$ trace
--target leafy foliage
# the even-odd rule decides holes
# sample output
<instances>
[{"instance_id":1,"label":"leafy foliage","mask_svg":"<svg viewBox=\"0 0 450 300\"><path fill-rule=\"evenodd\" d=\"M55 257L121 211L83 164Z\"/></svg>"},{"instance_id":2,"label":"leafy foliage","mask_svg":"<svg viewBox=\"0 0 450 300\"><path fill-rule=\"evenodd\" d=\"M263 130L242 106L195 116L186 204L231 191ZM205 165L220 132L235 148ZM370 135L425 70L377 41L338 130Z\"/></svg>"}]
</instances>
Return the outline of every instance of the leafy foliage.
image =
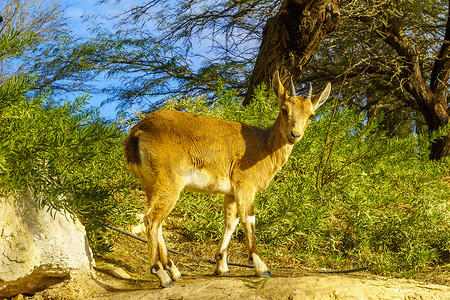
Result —
<instances>
[{"instance_id":1,"label":"leafy foliage","mask_svg":"<svg viewBox=\"0 0 450 300\"><path fill-rule=\"evenodd\" d=\"M25 1L9 0L2 4L4 20L0 24L0 89L0 194L31 193L40 205L52 212L64 210L78 216L86 227L89 239L95 251L107 251L111 249L111 235L103 228L102 223L109 221L121 225L135 221L134 214L139 205L132 202L134 189L137 185L137 181L125 168L121 143L124 133L123 128L116 124L110 123L99 117L98 110L87 107L88 96L84 95L71 102L59 102L54 100L52 92L49 88L43 88L39 93L34 90L41 78L39 74L25 75L31 71L25 61L32 59L39 50L39 46L50 39L56 29L61 28L61 12L58 5L35 0Z\"/></svg>"},{"instance_id":2,"label":"leafy foliage","mask_svg":"<svg viewBox=\"0 0 450 300\"><path fill-rule=\"evenodd\" d=\"M367 265L376 273L388 275L411 276L422 267L437 263L448 262L450 233L450 189L441 181L450 172L448 158L438 162L431 162L423 158L430 142L419 139L414 134L401 138L387 135L380 126L381 116L368 118L352 109L336 109L329 103L310 126L301 142L295 146L287 165L279 172L267 190L259 194L256 201L257 236L266 249L316 267L347 268ZM185 192L181 198L177 209L184 214L184 234L191 239L202 241L208 239L219 240L223 232L222 197L214 195L202 196ZM214 104L214 110L198 101L192 110L190 103L183 100L175 102L178 109L211 115L218 117L234 115L235 120L266 126L274 121L277 111L274 98L264 88L257 91L258 100L248 107L236 106L237 100ZM243 230L238 228L234 238L244 241Z\"/></svg>"},{"instance_id":3,"label":"leafy foliage","mask_svg":"<svg viewBox=\"0 0 450 300\"><path fill-rule=\"evenodd\" d=\"M129 184L132 188L135 180L124 167L121 140L124 134L122 129L114 124L108 124L98 116L96 109L85 109L87 97L82 97L71 103L56 103L49 98L49 93L40 93L34 98L27 97L27 90L33 82L33 78L21 77L9 81L0 87L0 95L8 95L0 106L0 192L5 193L28 192L33 194L41 206L54 210L64 210L78 215L86 226L93 246L104 250L109 248L108 235L101 237L99 231L104 233L100 223L111 220L120 225L134 221L133 212L139 207L124 196Z\"/></svg>"},{"instance_id":4,"label":"leafy foliage","mask_svg":"<svg viewBox=\"0 0 450 300\"><path fill-rule=\"evenodd\" d=\"M56 36L55 31L60 30L64 27L65 21L63 18L62 9L57 1L19 0L5 0L0 3L0 9L2 20L0 23L0 62L5 65L0 68L0 83L14 76L29 74L33 73L33 66L35 60L43 56L38 46L48 41L53 40ZM44 89L45 85L40 87Z\"/></svg>"}]
</instances>

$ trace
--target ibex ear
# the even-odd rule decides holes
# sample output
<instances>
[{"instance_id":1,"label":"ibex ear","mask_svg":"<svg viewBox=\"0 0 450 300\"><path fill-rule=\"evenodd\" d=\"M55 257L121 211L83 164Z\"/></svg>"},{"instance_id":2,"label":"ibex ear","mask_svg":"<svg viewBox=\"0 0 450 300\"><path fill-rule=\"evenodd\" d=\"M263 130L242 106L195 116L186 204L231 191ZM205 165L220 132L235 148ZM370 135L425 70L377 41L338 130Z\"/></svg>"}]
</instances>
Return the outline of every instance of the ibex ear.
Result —
<instances>
[{"instance_id":1,"label":"ibex ear","mask_svg":"<svg viewBox=\"0 0 450 300\"><path fill-rule=\"evenodd\" d=\"M277 97L279 106L281 106L287 98L287 94L285 89L281 82L278 70L274 73L272 80L272 89L274 90L275 94Z\"/></svg>"},{"instance_id":2,"label":"ibex ear","mask_svg":"<svg viewBox=\"0 0 450 300\"><path fill-rule=\"evenodd\" d=\"M331 83L327 83L327 84L324 90L320 94L313 97L311 101L315 110L317 110L321 105L325 103L329 96L331 91Z\"/></svg>"}]
</instances>

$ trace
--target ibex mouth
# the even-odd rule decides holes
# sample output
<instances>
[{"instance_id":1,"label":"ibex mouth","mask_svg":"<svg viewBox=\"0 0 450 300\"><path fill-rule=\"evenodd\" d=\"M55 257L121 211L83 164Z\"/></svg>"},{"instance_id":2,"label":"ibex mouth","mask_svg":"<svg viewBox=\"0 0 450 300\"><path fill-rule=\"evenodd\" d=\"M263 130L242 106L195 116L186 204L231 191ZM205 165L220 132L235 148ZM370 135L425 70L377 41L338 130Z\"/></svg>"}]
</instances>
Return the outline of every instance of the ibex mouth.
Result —
<instances>
[{"instance_id":1,"label":"ibex mouth","mask_svg":"<svg viewBox=\"0 0 450 300\"><path fill-rule=\"evenodd\" d=\"M290 144L295 144L301 139L301 135L297 134L296 134L293 132L291 132L291 133L287 135L287 139Z\"/></svg>"},{"instance_id":2,"label":"ibex mouth","mask_svg":"<svg viewBox=\"0 0 450 300\"><path fill-rule=\"evenodd\" d=\"M295 137L288 135L287 137L287 141L291 144L293 145L297 143L300 139L299 137Z\"/></svg>"}]
</instances>

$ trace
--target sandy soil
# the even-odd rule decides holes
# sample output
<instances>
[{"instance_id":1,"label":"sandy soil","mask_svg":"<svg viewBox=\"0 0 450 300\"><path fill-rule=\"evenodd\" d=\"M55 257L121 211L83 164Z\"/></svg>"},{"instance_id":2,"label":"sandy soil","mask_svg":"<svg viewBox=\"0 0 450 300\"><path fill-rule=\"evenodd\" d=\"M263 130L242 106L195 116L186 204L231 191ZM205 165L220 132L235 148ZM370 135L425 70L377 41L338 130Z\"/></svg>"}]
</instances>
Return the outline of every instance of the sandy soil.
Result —
<instances>
[{"instance_id":1,"label":"sandy soil","mask_svg":"<svg viewBox=\"0 0 450 300\"><path fill-rule=\"evenodd\" d=\"M158 288L158 282L155 276L151 276L148 271L147 253L146 244L124 236L115 244L113 252L101 257L96 258L97 266L91 279L74 278L27 298L34 300L53 299L57 300L94 299L109 300L118 299L190 299L194 300L209 299L372 299L450 299L450 266L429 268L415 278L424 282L410 280L387 278L373 275L368 272L362 272L347 274L319 274L298 265L294 265L288 261L280 263L280 268L271 270L273 278L258 278L253 276L253 270L236 267L230 267L232 275L225 277L213 276L215 266L187 258L177 257L175 262L183 275L183 280L176 282L174 287L162 289ZM177 245L182 247L181 251L204 257L212 257L216 247L207 243L180 242L181 238L177 236L173 238ZM245 262L246 256L245 244L231 241L233 260ZM118 269L130 279L117 276L113 271ZM283 269L281 266L290 266ZM167 240L172 240L168 235Z\"/></svg>"},{"instance_id":2,"label":"sandy soil","mask_svg":"<svg viewBox=\"0 0 450 300\"><path fill-rule=\"evenodd\" d=\"M104 300L123 299L191 299L195 300L206 299L360 299L450 299L450 286L420 283L416 281L383 278L361 273L348 275L315 274L307 272L290 277L274 274L274 278L257 278L245 273L227 277L205 276L186 276L173 287L163 289L157 288L157 280L135 281L115 278L102 272L97 271L95 277L90 279L73 279L36 294L31 299L35 300L50 299L100 299Z\"/></svg>"}]
</instances>

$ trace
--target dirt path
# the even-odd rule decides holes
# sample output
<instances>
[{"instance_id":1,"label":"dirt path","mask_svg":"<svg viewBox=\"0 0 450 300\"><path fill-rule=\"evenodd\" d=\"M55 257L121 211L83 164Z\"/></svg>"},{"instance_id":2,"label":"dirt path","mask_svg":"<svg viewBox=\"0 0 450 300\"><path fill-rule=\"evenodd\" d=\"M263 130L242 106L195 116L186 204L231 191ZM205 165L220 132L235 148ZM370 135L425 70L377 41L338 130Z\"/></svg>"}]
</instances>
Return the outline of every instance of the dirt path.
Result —
<instances>
[{"instance_id":1,"label":"dirt path","mask_svg":"<svg viewBox=\"0 0 450 300\"><path fill-rule=\"evenodd\" d=\"M426 284L415 281L383 278L362 274L352 275L306 274L294 277L288 277L258 278L245 275L241 276L220 277L206 276L189 276L176 283L174 287L162 289L156 288L156 281L137 282L132 280L120 280L105 274L97 272L96 278L87 280L73 280L37 294L31 299L35 300L48 299L97 299L101 300L144 299L183 299L187 300L214 299L350 299L450 299L450 286Z\"/></svg>"},{"instance_id":2,"label":"dirt path","mask_svg":"<svg viewBox=\"0 0 450 300\"><path fill-rule=\"evenodd\" d=\"M450 265L442 268L431 268L418 278L440 284L426 284L418 281L386 278L363 272L347 274L318 274L301 267L284 263L291 268L272 268L273 279L253 277L254 271L250 269L231 267L232 276L222 277L204 275L214 273L215 266L187 258L178 257L176 262L183 275L183 280L176 282L174 287L159 290L157 278L148 273L147 251L146 244L125 237L114 245L114 251L102 257L95 258L97 266L93 279L73 279L34 295L30 300L41 300L48 299L61 300L96 299L100 300L145 299L183 299L187 300L220 299L326 299L423 299L450 300ZM214 253L215 247L206 248L203 244L199 245L189 242L182 251L200 256L207 257ZM234 259L245 262L246 250L244 245L234 243ZM132 279L120 279L112 275L116 269L120 269Z\"/></svg>"}]
</instances>

